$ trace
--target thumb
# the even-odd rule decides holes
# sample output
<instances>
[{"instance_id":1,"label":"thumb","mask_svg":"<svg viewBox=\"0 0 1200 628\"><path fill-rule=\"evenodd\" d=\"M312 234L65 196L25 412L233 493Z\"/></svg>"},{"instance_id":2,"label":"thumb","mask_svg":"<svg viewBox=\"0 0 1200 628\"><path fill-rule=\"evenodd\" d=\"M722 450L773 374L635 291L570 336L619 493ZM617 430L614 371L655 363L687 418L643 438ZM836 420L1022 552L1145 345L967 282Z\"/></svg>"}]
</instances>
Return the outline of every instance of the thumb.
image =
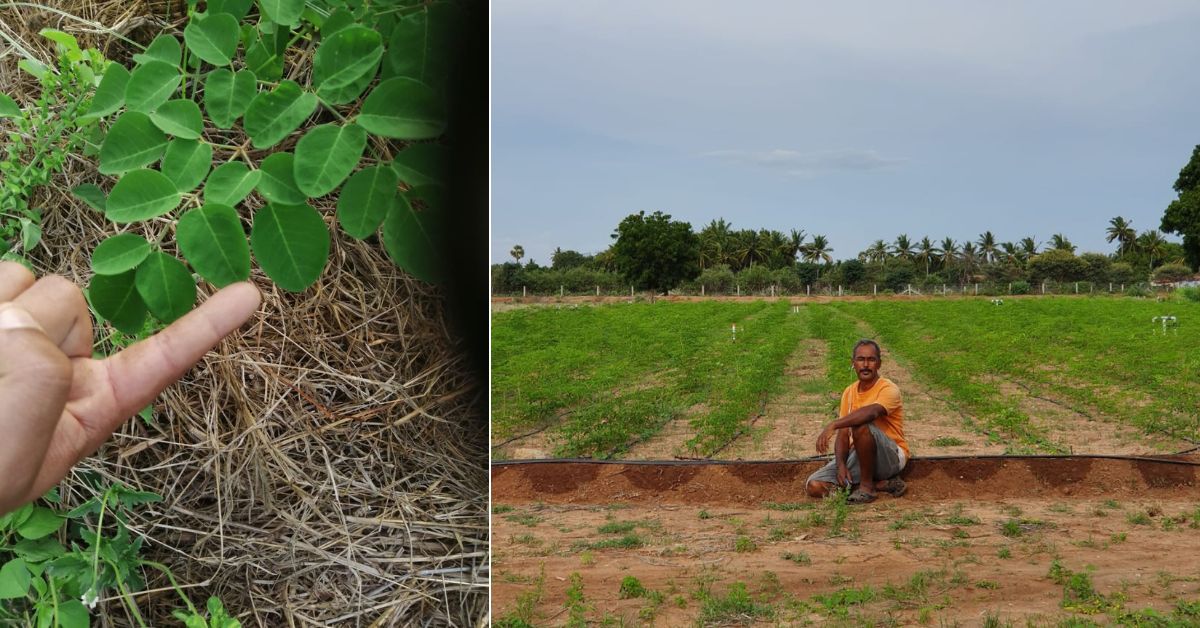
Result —
<instances>
[{"instance_id":1,"label":"thumb","mask_svg":"<svg viewBox=\"0 0 1200 628\"><path fill-rule=\"evenodd\" d=\"M68 358L47 335L27 311L11 303L2 303L0 307L0 435L0 475L4 480L0 493L0 513L19 506L32 497L28 493L45 457L50 440L61 417L70 387L72 368Z\"/></svg>"}]
</instances>

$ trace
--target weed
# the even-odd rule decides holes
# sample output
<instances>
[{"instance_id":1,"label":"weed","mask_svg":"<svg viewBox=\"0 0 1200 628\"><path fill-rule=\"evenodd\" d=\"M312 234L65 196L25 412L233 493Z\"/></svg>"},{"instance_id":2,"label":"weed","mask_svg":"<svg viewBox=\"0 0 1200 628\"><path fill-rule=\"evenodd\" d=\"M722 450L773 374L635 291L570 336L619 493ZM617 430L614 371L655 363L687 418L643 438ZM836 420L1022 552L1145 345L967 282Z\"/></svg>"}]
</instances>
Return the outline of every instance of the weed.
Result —
<instances>
[{"instance_id":1,"label":"weed","mask_svg":"<svg viewBox=\"0 0 1200 628\"><path fill-rule=\"evenodd\" d=\"M673 599L674 604L678 608L683 609L687 607L687 599L682 595L676 595Z\"/></svg>"},{"instance_id":2,"label":"weed","mask_svg":"<svg viewBox=\"0 0 1200 628\"><path fill-rule=\"evenodd\" d=\"M585 547L592 549L634 549L639 548L645 545L644 539L635 534L627 534L619 538L614 538L606 539L585 545Z\"/></svg>"},{"instance_id":3,"label":"weed","mask_svg":"<svg viewBox=\"0 0 1200 628\"><path fill-rule=\"evenodd\" d=\"M706 510L702 509L699 513L699 518L703 520L709 519L712 515Z\"/></svg>"},{"instance_id":4,"label":"weed","mask_svg":"<svg viewBox=\"0 0 1200 628\"><path fill-rule=\"evenodd\" d=\"M783 559L802 565L806 565L811 564L812 560L808 554L802 551L796 552L787 552L782 555Z\"/></svg>"},{"instance_id":5,"label":"weed","mask_svg":"<svg viewBox=\"0 0 1200 628\"><path fill-rule=\"evenodd\" d=\"M637 525L633 522L610 522L600 526L597 531L603 534L624 534L632 532Z\"/></svg>"},{"instance_id":6,"label":"weed","mask_svg":"<svg viewBox=\"0 0 1200 628\"><path fill-rule=\"evenodd\" d=\"M1110 544L1117 544L1125 542L1127 539L1127 533L1122 532L1120 533L1115 533L1111 535L1109 540Z\"/></svg>"},{"instance_id":7,"label":"weed","mask_svg":"<svg viewBox=\"0 0 1200 628\"><path fill-rule=\"evenodd\" d=\"M535 527L544 520L542 517L531 514L514 514L506 517L507 520L524 525L528 527Z\"/></svg>"},{"instance_id":8,"label":"weed","mask_svg":"<svg viewBox=\"0 0 1200 628\"><path fill-rule=\"evenodd\" d=\"M527 545L533 547L540 546L543 542L532 534L526 533L525 534L515 535L510 538L510 541L515 544Z\"/></svg>"},{"instance_id":9,"label":"weed","mask_svg":"<svg viewBox=\"0 0 1200 628\"><path fill-rule=\"evenodd\" d=\"M975 587L980 589L995 590L999 588L999 584L995 581L989 580L983 580L975 582Z\"/></svg>"},{"instance_id":10,"label":"weed","mask_svg":"<svg viewBox=\"0 0 1200 628\"><path fill-rule=\"evenodd\" d=\"M497 621L496 626L507 628L521 628L532 627L537 618L536 609L544 594L545 574L545 563L540 565L539 574L531 590L523 592L517 596L513 610L503 616Z\"/></svg>"},{"instance_id":11,"label":"weed","mask_svg":"<svg viewBox=\"0 0 1200 628\"><path fill-rule=\"evenodd\" d=\"M867 586L860 588L844 588L829 594L813 596L813 600L820 604L827 615L843 618L849 617L849 607L867 603L875 599L876 593L873 588Z\"/></svg>"},{"instance_id":12,"label":"weed","mask_svg":"<svg viewBox=\"0 0 1200 628\"><path fill-rule=\"evenodd\" d=\"M740 582L734 582L723 596L706 595L701 601L700 622L706 625L738 622L742 623L753 620L771 618L774 614L774 608L767 604L756 602L749 593L745 584Z\"/></svg>"},{"instance_id":13,"label":"weed","mask_svg":"<svg viewBox=\"0 0 1200 628\"><path fill-rule=\"evenodd\" d=\"M1108 499L1103 502L1103 507L1106 508L1115 510L1120 508L1120 507L1117 501L1113 499Z\"/></svg>"},{"instance_id":14,"label":"weed","mask_svg":"<svg viewBox=\"0 0 1200 628\"><path fill-rule=\"evenodd\" d=\"M492 514L503 514L514 510L513 506L505 504L495 504L492 508Z\"/></svg>"},{"instance_id":15,"label":"weed","mask_svg":"<svg viewBox=\"0 0 1200 628\"><path fill-rule=\"evenodd\" d=\"M754 540L752 538L745 536L740 536L735 539L734 548L737 553L743 553L757 551L758 547Z\"/></svg>"},{"instance_id":16,"label":"weed","mask_svg":"<svg viewBox=\"0 0 1200 628\"><path fill-rule=\"evenodd\" d=\"M648 591L636 577L632 576L625 576L622 581L619 588L619 599L643 598L647 596Z\"/></svg>"},{"instance_id":17,"label":"weed","mask_svg":"<svg viewBox=\"0 0 1200 628\"><path fill-rule=\"evenodd\" d=\"M810 502L764 502L763 507L770 510L784 511L811 510L816 506Z\"/></svg>"},{"instance_id":18,"label":"weed","mask_svg":"<svg viewBox=\"0 0 1200 628\"><path fill-rule=\"evenodd\" d=\"M1073 511L1070 505L1062 502L1057 502L1049 507L1049 511L1057 513L1070 513Z\"/></svg>"},{"instance_id":19,"label":"weed","mask_svg":"<svg viewBox=\"0 0 1200 628\"><path fill-rule=\"evenodd\" d=\"M565 593L566 601L564 605L568 613L567 626L573 628L586 628L587 623L586 616L590 609L584 594L584 585L582 577L578 572L572 572L569 577L570 585Z\"/></svg>"},{"instance_id":20,"label":"weed","mask_svg":"<svg viewBox=\"0 0 1200 628\"><path fill-rule=\"evenodd\" d=\"M1001 524L1001 534L1010 538L1014 538L1022 536L1024 532L1018 520L1010 519Z\"/></svg>"},{"instance_id":21,"label":"weed","mask_svg":"<svg viewBox=\"0 0 1200 628\"><path fill-rule=\"evenodd\" d=\"M955 437L943 436L934 439L931 443L933 447L953 447L965 445L965 441Z\"/></svg>"},{"instance_id":22,"label":"weed","mask_svg":"<svg viewBox=\"0 0 1200 628\"><path fill-rule=\"evenodd\" d=\"M594 554L590 551L582 551L579 555L580 564L584 566L591 566L595 564L595 558Z\"/></svg>"},{"instance_id":23,"label":"weed","mask_svg":"<svg viewBox=\"0 0 1200 628\"><path fill-rule=\"evenodd\" d=\"M1151 525L1151 520L1148 514L1142 510L1137 512L1129 513L1127 516L1127 520L1130 524L1139 525Z\"/></svg>"},{"instance_id":24,"label":"weed","mask_svg":"<svg viewBox=\"0 0 1200 628\"><path fill-rule=\"evenodd\" d=\"M1011 549L1005 545L1004 547L1000 547L997 551L997 557L1001 559L1007 559L1011 558Z\"/></svg>"}]
</instances>

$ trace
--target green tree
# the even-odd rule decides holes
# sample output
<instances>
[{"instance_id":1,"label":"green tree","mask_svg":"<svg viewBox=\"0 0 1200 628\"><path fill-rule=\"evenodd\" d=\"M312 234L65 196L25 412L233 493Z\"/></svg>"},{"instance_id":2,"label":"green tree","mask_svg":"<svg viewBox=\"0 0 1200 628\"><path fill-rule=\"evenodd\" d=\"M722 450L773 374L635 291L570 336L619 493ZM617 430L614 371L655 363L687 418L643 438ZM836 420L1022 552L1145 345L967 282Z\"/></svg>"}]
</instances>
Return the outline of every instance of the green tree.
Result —
<instances>
[{"instance_id":1,"label":"green tree","mask_svg":"<svg viewBox=\"0 0 1200 628\"><path fill-rule=\"evenodd\" d=\"M682 281L694 279L699 273L700 241L688 222L672 221L670 215L657 211L648 216L643 211L628 216L620 223L612 236L615 240L613 251L615 268L638 288L665 291L675 287Z\"/></svg>"},{"instance_id":2,"label":"green tree","mask_svg":"<svg viewBox=\"0 0 1200 628\"><path fill-rule=\"evenodd\" d=\"M1088 269L1087 263L1066 249L1053 248L1029 259L1029 270L1031 279L1036 283L1048 279L1060 282L1076 281L1084 279Z\"/></svg>"},{"instance_id":3,"label":"green tree","mask_svg":"<svg viewBox=\"0 0 1200 628\"><path fill-rule=\"evenodd\" d=\"M980 259L983 264L991 264L997 261L998 249L995 237L990 230L981 234L977 242Z\"/></svg>"},{"instance_id":4,"label":"green tree","mask_svg":"<svg viewBox=\"0 0 1200 628\"><path fill-rule=\"evenodd\" d=\"M930 265L940 252L938 248L933 243L928 236L924 236L917 246L916 260L924 264L926 272L926 278L928 278L930 273Z\"/></svg>"},{"instance_id":5,"label":"green tree","mask_svg":"<svg viewBox=\"0 0 1200 628\"><path fill-rule=\"evenodd\" d=\"M938 257L941 270L947 270L952 267L958 255L959 247L957 243L951 238L948 237L943 240L938 248L940 252Z\"/></svg>"},{"instance_id":6,"label":"green tree","mask_svg":"<svg viewBox=\"0 0 1200 628\"><path fill-rule=\"evenodd\" d=\"M830 264L833 260L831 254L833 250L825 236L819 234L813 236L813 241L806 245L803 253L805 261L812 263L824 262L826 264Z\"/></svg>"},{"instance_id":7,"label":"green tree","mask_svg":"<svg viewBox=\"0 0 1200 628\"><path fill-rule=\"evenodd\" d=\"M1159 231L1155 230L1147 230L1140 235L1136 241L1136 247L1139 253L1149 258L1149 265L1151 269L1162 263L1168 254L1168 243Z\"/></svg>"},{"instance_id":8,"label":"green tree","mask_svg":"<svg viewBox=\"0 0 1200 628\"><path fill-rule=\"evenodd\" d=\"M1120 216L1112 218L1109 222L1109 226L1106 230L1106 241L1110 243L1116 241L1118 244L1118 257L1123 256L1133 244L1137 236L1136 231L1132 226L1131 222Z\"/></svg>"},{"instance_id":9,"label":"green tree","mask_svg":"<svg viewBox=\"0 0 1200 628\"><path fill-rule=\"evenodd\" d=\"M525 251L522 245L516 244L510 251L510 255L514 258L515 262L519 264L521 259L525 256Z\"/></svg>"},{"instance_id":10,"label":"green tree","mask_svg":"<svg viewBox=\"0 0 1200 628\"><path fill-rule=\"evenodd\" d=\"M1190 161L1181 170L1173 187L1179 197L1170 203L1164 213L1160 227L1162 231L1182 235L1186 260L1193 270L1200 269L1200 144L1194 148Z\"/></svg>"},{"instance_id":11,"label":"green tree","mask_svg":"<svg viewBox=\"0 0 1200 628\"><path fill-rule=\"evenodd\" d=\"M582 266L591 261L591 257L573 250L565 250L557 247L551 256L551 267L556 270L565 270Z\"/></svg>"},{"instance_id":12,"label":"green tree","mask_svg":"<svg viewBox=\"0 0 1200 628\"><path fill-rule=\"evenodd\" d=\"M1064 250L1073 253L1076 248L1074 244L1070 242L1064 234L1058 233L1051 236L1051 245L1053 249L1060 250Z\"/></svg>"},{"instance_id":13,"label":"green tree","mask_svg":"<svg viewBox=\"0 0 1200 628\"><path fill-rule=\"evenodd\" d=\"M913 245L907 234L900 234L896 239L892 247L892 252L899 260L912 260L914 256Z\"/></svg>"}]
</instances>

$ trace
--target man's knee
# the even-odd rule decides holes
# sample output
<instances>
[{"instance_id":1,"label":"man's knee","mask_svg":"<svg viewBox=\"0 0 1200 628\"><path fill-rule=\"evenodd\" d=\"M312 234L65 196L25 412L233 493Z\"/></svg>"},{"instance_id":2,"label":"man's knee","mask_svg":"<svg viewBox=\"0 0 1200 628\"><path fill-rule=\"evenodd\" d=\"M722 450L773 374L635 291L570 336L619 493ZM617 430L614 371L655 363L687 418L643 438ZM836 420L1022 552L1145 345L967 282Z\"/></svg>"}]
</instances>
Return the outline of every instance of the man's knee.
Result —
<instances>
[{"instance_id":1,"label":"man's knee","mask_svg":"<svg viewBox=\"0 0 1200 628\"><path fill-rule=\"evenodd\" d=\"M806 485L807 494L811 497L818 498L822 498L829 492L831 485L825 482L817 480L809 480Z\"/></svg>"}]
</instances>

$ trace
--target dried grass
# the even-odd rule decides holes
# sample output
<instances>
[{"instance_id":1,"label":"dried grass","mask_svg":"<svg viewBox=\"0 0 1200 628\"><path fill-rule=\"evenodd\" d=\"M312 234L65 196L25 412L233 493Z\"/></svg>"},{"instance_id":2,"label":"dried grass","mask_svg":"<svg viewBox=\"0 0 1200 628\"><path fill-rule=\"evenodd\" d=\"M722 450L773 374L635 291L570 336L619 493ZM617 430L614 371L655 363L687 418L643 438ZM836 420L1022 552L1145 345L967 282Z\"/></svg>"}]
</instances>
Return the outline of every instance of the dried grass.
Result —
<instances>
[{"instance_id":1,"label":"dried grass","mask_svg":"<svg viewBox=\"0 0 1200 628\"><path fill-rule=\"evenodd\" d=\"M252 278L264 293L265 302L257 317L211 352L189 375L158 398L154 423L132 420L60 487L70 505L92 496L78 472L90 471L135 488L164 495L164 503L139 507L130 527L147 538L144 556L168 564L196 603L216 594L249 626L360 625L480 625L486 621L488 600L486 422L470 410L485 389L471 378L465 356L446 325L441 293L395 269L376 242L357 242L335 229L329 267L318 284L299 295L281 292L256 269ZM18 47L49 62L54 52L36 33L42 27L58 28L126 63L132 50L116 34L145 44L164 27L178 27L183 4L69 0L52 5L87 22L37 8L5 6L0 0L0 90L28 102L37 84L17 71ZM56 273L87 284L90 251L116 228L69 194L70 188L88 180L109 187L90 160L77 156L33 201L46 212L43 243L31 258L40 274ZM182 605L163 578L149 571L149 592L137 596L140 608L152 625L175 625L169 611ZM96 610L105 626L132 624L119 603L108 599ZM170 227L162 220L137 227L147 237ZM333 223L332 202L318 208Z\"/></svg>"}]
</instances>

